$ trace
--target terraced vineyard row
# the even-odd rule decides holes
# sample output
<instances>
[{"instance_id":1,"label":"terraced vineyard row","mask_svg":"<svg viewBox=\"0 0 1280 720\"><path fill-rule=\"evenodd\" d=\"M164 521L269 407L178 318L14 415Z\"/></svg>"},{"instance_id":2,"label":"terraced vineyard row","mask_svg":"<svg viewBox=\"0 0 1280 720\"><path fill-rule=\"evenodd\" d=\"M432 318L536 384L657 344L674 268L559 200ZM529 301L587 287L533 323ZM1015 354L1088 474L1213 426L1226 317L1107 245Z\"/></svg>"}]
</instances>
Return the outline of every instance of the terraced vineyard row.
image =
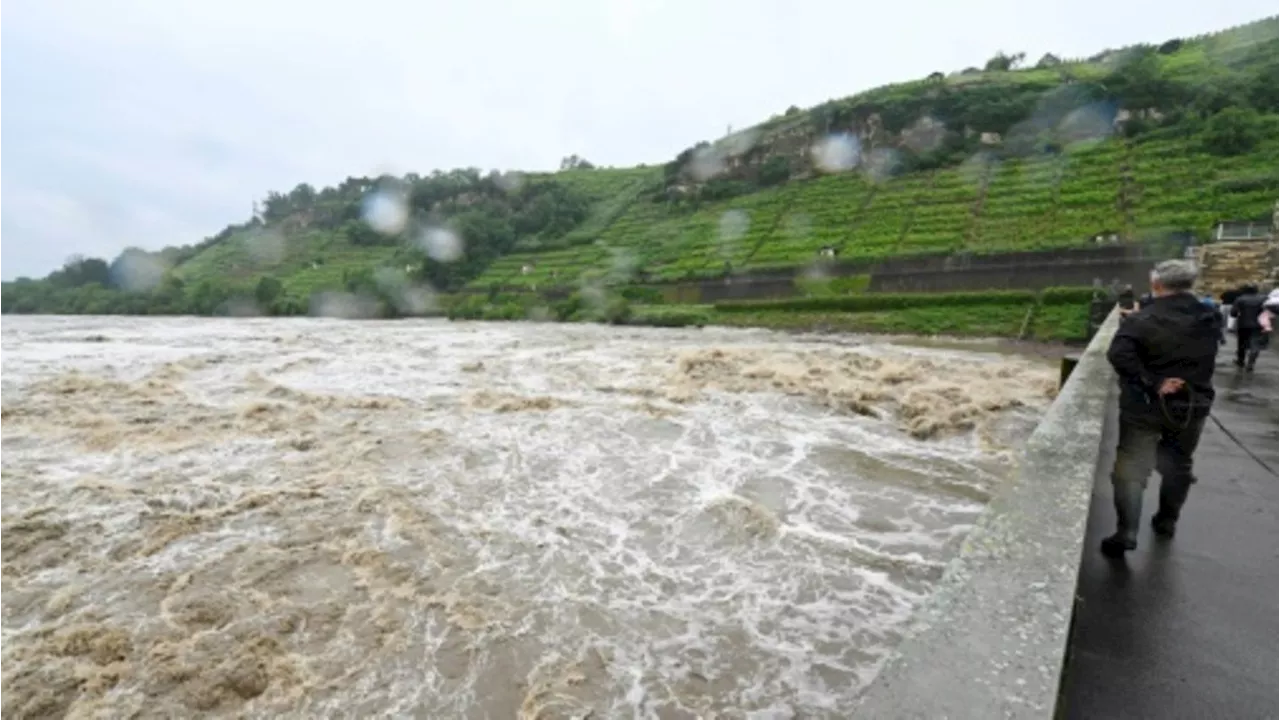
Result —
<instances>
[{"instance_id":1,"label":"terraced vineyard row","mask_svg":"<svg viewBox=\"0 0 1280 720\"><path fill-rule=\"evenodd\" d=\"M840 247L844 242L856 218L856 213L873 189L859 174L850 174L825 176L786 187L786 208L770 229L753 244L752 252L735 265L748 269L788 267L812 260L823 247Z\"/></svg>"},{"instance_id":2,"label":"terraced vineyard row","mask_svg":"<svg viewBox=\"0 0 1280 720\"><path fill-rule=\"evenodd\" d=\"M1053 225L1056 198L1067 163L1060 157L1047 156L1039 158L1002 163L992 170L987 188L987 193L982 212L977 221L971 247L994 252L1016 251L1036 247L1049 235Z\"/></svg>"},{"instance_id":3,"label":"terraced vineyard row","mask_svg":"<svg viewBox=\"0 0 1280 720\"><path fill-rule=\"evenodd\" d=\"M348 247L329 251L324 257L324 262L305 266L285 276L283 283L286 291L296 297L305 298L318 291L344 287L346 277L372 271L380 267L384 267L392 263L395 253L395 248L360 248Z\"/></svg>"},{"instance_id":4,"label":"terraced vineyard row","mask_svg":"<svg viewBox=\"0 0 1280 720\"><path fill-rule=\"evenodd\" d=\"M1116 233L1130 238L1146 232L1187 229L1205 233L1217 220L1265 215L1277 200L1276 141L1249 154L1225 158L1206 154L1186 139L1156 139L1128 144L1118 139L1069 148L1060 154L998 161L978 157L965 165L876 182L856 172L819 177L704 206L694 212L681 212L647 199L630 201L624 213L598 232L594 245L568 250L523 253L498 260L473 286L571 284L585 271L643 270L654 280L720 276L728 267L736 271L799 267L812 262L824 246L835 247L844 259L873 259L922 253L1019 251L1084 245L1097 233Z\"/></svg>"},{"instance_id":5,"label":"terraced vineyard row","mask_svg":"<svg viewBox=\"0 0 1280 720\"><path fill-rule=\"evenodd\" d=\"M486 289L497 286L544 288L576 283L583 273L592 270L603 268L607 253L600 245L593 244L564 249L533 253L516 253L497 259L483 274L469 285L474 289Z\"/></svg>"},{"instance_id":6,"label":"terraced vineyard row","mask_svg":"<svg viewBox=\"0 0 1280 720\"><path fill-rule=\"evenodd\" d=\"M981 183L983 170L975 163L965 168L939 170L931 175L923 186L918 189L911 207L909 223L895 254L919 254L956 251L962 249L966 229L970 221Z\"/></svg>"},{"instance_id":7,"label":"terraced vineyard row","mask_svg":"<svg viewBox=\"0 0 1280 720\"><path fill-rule=\"evenodd\" d=\"M639 168L579 170L564 171L554 174L556 182L568 186L593 202L592 213L574 230L557 238L521 238L516 244L517 251L536 251L550 245L560 248L594 242L601 232L621 216L645 189L649 187L661 177L660 168Z\"/></svg>"},{"instance_id":8,"label":"terraced vineyard row","mask_svg":"<svg viewBox=\"0 0 1280 720\"><path fill-rule=\"evenodd\" d=\"M1189 151L1186 143L1173 140L1158 140L1136 144L1133 149L1135 182L1138 186L1139 199L1136 212L1136 224L1142 229L1207 228L1219 220L1253 217L1263 213L1276 202L1278 176L1276 162L1277 142L1274 135L1267 145L1249 154L1225 158Z\"/></svg>"}]
</instances>

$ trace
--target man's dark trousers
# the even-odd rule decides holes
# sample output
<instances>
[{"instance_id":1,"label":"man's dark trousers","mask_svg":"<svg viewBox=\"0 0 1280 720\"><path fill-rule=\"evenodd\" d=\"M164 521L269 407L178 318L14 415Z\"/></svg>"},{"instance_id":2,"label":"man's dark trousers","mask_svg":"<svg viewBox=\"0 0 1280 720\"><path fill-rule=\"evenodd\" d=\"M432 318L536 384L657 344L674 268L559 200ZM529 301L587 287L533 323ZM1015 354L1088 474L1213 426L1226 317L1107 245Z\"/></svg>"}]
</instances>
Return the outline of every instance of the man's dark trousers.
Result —
<instances>
[{"instance_id":1,"label":"man's dark trousers","mask_svg":"<svg viewBox=\"0 0 1280 720\"><path fill-rule=\"evenodd\" d=\"M1263 336L1261 328L1237 328L1236 365L1253 365L1261 351Z\"/></svg>"},{"instance_id":2,"label":"man's dark trousers","mask_svg":"<svg viewBox=\"0 0 1280 720\"><path fill-rule=\"evenodd\" d=\"M1121 411L1116 463L1113 470L1112 480L1118 530L1127 540L1136 541L1141 520L1144 493L1151 470L1158 470L1162 476L1158 516L1172 522L1176 521L1195 478L1192 472L1192 459L1207 417L1192 417L1184 428L1181 417L1175 417L1173 422L1166 418L1158 419L1147 416L1138 417Z\"/></svg>"}]
</instances>

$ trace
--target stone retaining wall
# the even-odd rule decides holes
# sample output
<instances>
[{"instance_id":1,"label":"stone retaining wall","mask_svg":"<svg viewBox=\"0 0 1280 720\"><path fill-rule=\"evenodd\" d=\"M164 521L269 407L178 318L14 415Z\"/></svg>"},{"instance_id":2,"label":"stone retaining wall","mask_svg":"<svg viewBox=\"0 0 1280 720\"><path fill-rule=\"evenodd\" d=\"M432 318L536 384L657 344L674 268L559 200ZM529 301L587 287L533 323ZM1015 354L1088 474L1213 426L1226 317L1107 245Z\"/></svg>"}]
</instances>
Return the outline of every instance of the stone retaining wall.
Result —
<instances>
[{"instance_id":1,"label":"stone retaining wall","mask_svg":"<svg viewBox=\"0 0 1280 720\"><path fill-rule=\"evenodd\" d=\"M1246 283L1264 284L1275 281L1277 264L1277 244L1274 239L1264 240L1221 242L1200 246L1197 250L1197 260L1200 266L1198 290L1218 296L1223 292Z\"/></svg>"}]
</instances>

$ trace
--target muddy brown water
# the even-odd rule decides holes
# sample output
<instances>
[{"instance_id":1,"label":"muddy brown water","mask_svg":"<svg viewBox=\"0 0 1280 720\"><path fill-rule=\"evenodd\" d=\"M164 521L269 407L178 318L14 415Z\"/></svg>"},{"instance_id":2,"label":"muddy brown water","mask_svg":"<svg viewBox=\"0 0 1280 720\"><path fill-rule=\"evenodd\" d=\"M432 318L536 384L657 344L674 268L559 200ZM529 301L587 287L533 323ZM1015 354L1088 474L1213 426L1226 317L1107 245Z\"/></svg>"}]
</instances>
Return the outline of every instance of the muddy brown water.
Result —
<instances>
[{"instance_id":1,"label":"muddy brown water","mask_svg":"<svg viewBox=\"0 0 1280 720\"><path fill-rule=\"evenodd\" d=\"M1057 368L1046 360L861 338L800 337L753 330L670 330L534 324L6 317L3 326L3 713L5 717L351 716L497 718L845 717L983 507L1010 473L1013 451L1051 400Z\"/></svg>"}]
</instances>

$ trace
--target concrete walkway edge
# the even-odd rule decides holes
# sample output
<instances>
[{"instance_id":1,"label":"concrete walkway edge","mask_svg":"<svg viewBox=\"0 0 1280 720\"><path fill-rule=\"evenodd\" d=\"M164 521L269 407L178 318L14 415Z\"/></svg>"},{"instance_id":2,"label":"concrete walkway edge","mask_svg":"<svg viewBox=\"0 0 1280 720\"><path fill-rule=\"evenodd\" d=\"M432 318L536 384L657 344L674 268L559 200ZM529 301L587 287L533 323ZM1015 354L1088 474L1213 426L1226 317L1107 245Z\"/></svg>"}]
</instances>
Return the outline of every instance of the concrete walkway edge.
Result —
<instances>
[{"instance_id":1,"label":"concrete walkway edge","mask_svg":"<svg viewBox=\"0 0 1280 720\"><path fill-rule=\"evenodd\" d=\"M941 579L937 590L916 614L907 636L862 696L856 717L907 719L1050 718L1055 712L1076 587L1086 518L1088 514L1106 408L1113 402L1114 374L1104 355L1119 321L1114 311L1083 354L1071 377L1026 444L1014 479L992 502Z\"/></svg>"}]
</instances>

